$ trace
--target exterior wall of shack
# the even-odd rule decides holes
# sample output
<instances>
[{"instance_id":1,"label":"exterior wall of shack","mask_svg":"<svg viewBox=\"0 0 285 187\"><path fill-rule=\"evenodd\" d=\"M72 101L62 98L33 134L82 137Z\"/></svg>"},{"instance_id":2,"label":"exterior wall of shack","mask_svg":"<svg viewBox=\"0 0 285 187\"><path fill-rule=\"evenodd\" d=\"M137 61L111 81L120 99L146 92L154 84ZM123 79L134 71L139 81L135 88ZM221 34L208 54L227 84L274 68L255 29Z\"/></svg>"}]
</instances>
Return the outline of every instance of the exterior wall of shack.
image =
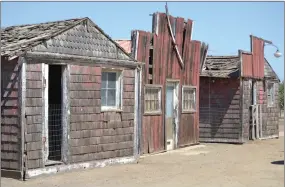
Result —
<instances>
[{"instance_id":1,"label":"exterior wall of shack","mask_svg":"<svg viewBox=\"0 0 285 187\"><path fill-rule=\"evenodd\" d=\"M26 106L25 110L26 120L26 128L25 126L26 131L24 143L26 144L27 158L27 169L33 169L43 167L43 162L42 147L43 143L42 138L42 133L44 120L43 111L44 104L43 102L44 98L43 71L42 71L44 64L40 63L26 63L26 100L25 104Z\"/></svg>"},{"instance_id":2,"label":"exterior wall of shack","mask_svg":"<svg viewBox=\"0 0 285 187\"><path fill-rule=\"evenodd\" d=\"M135 56L137 60L145 63L143 79L143 85L148 84L162 85L161 107L162 111L160 114L144 114L142 118L142 129L140 149L142 154L158 152L165 150L165 129L164 125L165 121L165 100L166 84L167 80L176 80L179 84L179 120L177 136L178 136L178 147L194 144L198 143L199 136L198 132L199 128L199 79L200 53L201 43L198 41L191 41L192 29L192 21L190 20L184 25L184 18L176 18L169 16L172 27L175 28L174 34L178 49L184 61L184 68L181 68L178 58L174 50L170 33L167 24L166 14L162 13L155 13L153 19L153 33L142 31L133 31L132 40L133 55ZM181 113L182 85L192 86L196 86L196 111L191 113ZM153 51L152 56L150 52L151 47ZM142 95L142 101L144 101L144 95ZM142 105L142 113L144 109Z\"/></svg>"},{"instance_id":3,"label":"exterior wall of shack","mask_svg":"<svg viewBox=\"0 0 285 187\"><path fill-rule=\"evenodd\" d=\"M101 112L101 65L96 66L86 65L70 65L68 90L69 94L70 112L68 128L69 139L67 140L68 144L67 163L75 163L121 157L134 156L134 126L135 88L135 69L110 66L104 66L104 67L122 70L123 89L122 98L122 111L111 111ZM28 169L44 168L43 155L43 143L42 139L43 131L43 121L44 117L43 112L43 77L42 66L45 64L37 63L26 65L26 99L27 133L25 137L25 143L27 146L27 163Z\"/></svg>"},{"instance_id":4,"label":"exterior wall of shack","mask_svg":"<svg viewBox=\"0 0 285 187\"><path fill-rule=\"evenodd\" d=\"M203 142L218 142L233 143L237 143L241 142L241 132L240 107L241 93L240 84L240 80L236 78L222 78L204 77L200 77L200 127L199 125L200 141Z\"/></svg>"},{"instance_id":5,"label":"exterior wall of shack","mask_svg":"<svg viewBox=\"0 0 285 187\"><path fill-rule=\"evenodd\" d=\"M243 108L242 106L243 112L242 118L243 130L243 141L245 142L249 140L249 128L250 110L249 108L252 102L252 90L251 92L252 82L255 81L256 83L257 95L257 99L258 103L261 107L262 123L262 138L278 137L279 135L279 125L278 127L279 119L279 115L278 96L279 82L275 80L270 80L266 79L260 80L248 79L244 78L242 82L243 86ZM268 82L273 82L274 84L274 96L275 100L274 101L274 105L269 107L268 105L267 98L267 86Z\"/></svg>"},{"instance_id":6,"label":"exterior wall of shack","mask_svg":"<svg viewBox=\"0 0 285 187\"><path fill-rule=\"evenodd\" d=\"M69 142L70 148L70 162L74 163L86 161L99 160L118 157L132 156L134 147L134 126L135 86L135 69L123 69L123 111L103 112L101 110L101 66L85 66L71 65L70 70L70 138Z\"/></svg>"},{"instance_id":7,"label":"exterior wall of shack","mask_svg":"<svg viewBox=\"0 0 285 187\"><path fill-rule=\"evenodd\" d=\"M19 92L20 66L18 66L18 58L14 59L15 60L8 61L1 57L1 169L8 170L20 171L21 167L21 129L19 121L20 121Z\"/></svg>"}]
</instances>

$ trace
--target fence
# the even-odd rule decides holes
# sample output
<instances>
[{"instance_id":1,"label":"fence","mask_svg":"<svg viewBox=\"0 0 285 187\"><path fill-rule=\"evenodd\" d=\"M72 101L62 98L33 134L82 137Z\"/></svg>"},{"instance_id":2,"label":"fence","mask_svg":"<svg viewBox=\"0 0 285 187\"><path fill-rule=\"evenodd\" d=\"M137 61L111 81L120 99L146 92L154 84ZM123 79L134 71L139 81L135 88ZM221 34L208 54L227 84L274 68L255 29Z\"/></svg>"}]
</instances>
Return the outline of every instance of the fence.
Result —
<instances>
[{"instance_id":1,"label":"fence","mask_svg":"<svg viewBox=\"0 0 285 187\"><path fill-rule=\"evenodd\" d=\"M49 154L48 159L50 160L59 161L61 160L61 156L62 132L62 105L58 104L50 104L49 106L48 125L48 138L49 148L48 152Z\"/></svg>"}]
</instances>

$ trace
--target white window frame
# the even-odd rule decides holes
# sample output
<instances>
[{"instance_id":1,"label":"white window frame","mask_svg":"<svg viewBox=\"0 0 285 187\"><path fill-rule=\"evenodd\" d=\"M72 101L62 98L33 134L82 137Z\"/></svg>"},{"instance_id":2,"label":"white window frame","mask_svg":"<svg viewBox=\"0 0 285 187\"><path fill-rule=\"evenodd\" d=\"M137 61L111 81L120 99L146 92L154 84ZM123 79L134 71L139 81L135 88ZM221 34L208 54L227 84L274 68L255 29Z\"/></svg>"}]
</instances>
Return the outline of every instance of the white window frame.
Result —
<instances>
[{"instance_id":1,"label":"white window frame","mask_svg":"<svg viewBox=\"0 0 285 187\"><path fill-rule=\"evenodd\" d=\"M268 107L273 107L275 103L275 94L274 96L275 92L275 86L274 82L269 82L268 81L266 90L267 92L267 103ZM272 85L271 90L272 88L272 92L270 92L270 90L269 86ZM269 95L269 93L271 93L274 95Z\"/></svg>"},{"instance_id":2,"label":"white window frame","mask_svg":"<svg viewBox=\"0 0 285 187\"><path fill-rule=\"evenodd\" d=\"M183 85L182 88L182 103L181 101L182 107L182 113L191 113L196 112L197 108L197 101L196 96L197 88L198 87L194 86ZM194 103L195 101L194 105L195 105L194 107L196 108L192 109L184 109L184 91L185 89L190 90L194 90Z\"/></svg>"},{"instance_id":3,"label":"white window frame","mask_svg":"<svg viewBox=\"0 0 285 187\"><path fill-rule=\"evenodd\" d=\"M116 99L115 101L116 105L114 106L102 106L102 102L101 105L101 111L122 111L123 103L123 70L114 69L102 68L102 74L104 73L116 73ZM102 81L102 75L101 76L101 83ZM102 94L101 96L101 102L102 100Z\"/></svg>"},{"instance_id":4,"label":"white window frame","mask_svg":"<svg viewBox=\"0 0 285 187\"><path fill-rule=\"evenodd\" d=\"M144 88L144 102L143 100L144 104L143 102L144 106L144 114L150 115L154 115L161 114L162 112L162 85L156 85L150 84L146 84ZM146 90L148 89L158 89L158 95L159 109L157 110L150 111L146 111L145 107L146 99L145 101L146 97Z\"/></svg>"}]
</instances>

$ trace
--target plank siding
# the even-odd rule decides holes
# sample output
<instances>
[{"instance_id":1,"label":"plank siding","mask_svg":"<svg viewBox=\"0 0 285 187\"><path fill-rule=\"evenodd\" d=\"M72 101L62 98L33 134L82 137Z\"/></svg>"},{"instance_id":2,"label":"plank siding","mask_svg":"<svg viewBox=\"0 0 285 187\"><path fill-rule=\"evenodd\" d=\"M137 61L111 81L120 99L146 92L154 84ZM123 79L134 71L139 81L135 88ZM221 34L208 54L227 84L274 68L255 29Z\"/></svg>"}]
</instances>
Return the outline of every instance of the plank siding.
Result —
<instances>
[{"instance_id":1,"label":"plank siding","mask_svg":"<svg viewBox=\"0 0 285 187\"><path fill-rule=\"evenodd\" d=\"M184 68L181 67L176 53L173 46L172 41L167 22L167 17L165 13L155 13L153 17L153 33L142 31L133 31L132 40L137 40L133 33L138 32L139 36L137 41L131 44L138 43L136 51L134 53L137 51L136 59L145 63L143 85L151 83L147 77L152 77L152 84L162 85L161 107L162 111L161 114L151 115L144 114L142 122L141 151L143 154L160 152L165 150L165 129L164 125L165 117L165 89L167 79L178 80L179 86L179 112L178 117L180 122L178 125L178 147L194 144L198 143L199 117L199 106L197 106L196 112L192 113L181 113L182 85L193 86L197 86L196 99L198 105L199 105L198 97L199 95L199 77L200 55L201 42L197 41L191 41L192 29L193 20L187 20L186 25L183 18L169 16L171 26L175 29L174 34L178 50L184 61ZM149 58L149 51L151 43L145 43L147 36L152 36L152 45L153 50L152 63L152 75L149 70L150 65ZM142 99L144 101L143 96Z\"/></svg>"},{"instance_id":2,"label":"plank siding","mask_svg":"<svg viewBox=\"0 0 285 187\"><path fill-rule=\"evenodd\" d=\"M70 155L71 153L70 162L73 163L95 160L107 159L111 158L129 156L133 155L134 125L134 70L126 69L123 70L123 110L119 112L101 112L101 97L100 93L101 87L101 67L71 65L70 72L70 84L69 86L73 93L70 98Z\"/></svg>"},{"instance_id":3,"label":"plank siding","mask_svg":"<svg viewBox=\"0 0 285 187\"><path fill-rule=\"evenodd\" d=\"M200 142L230 142L235 143L240 141L241 137L240 113L240 82L237 78L226 79L222 79L206 77L201 77L200 92L200 124L199 128L200 132Z\"/></svg>"},{"instance_id":4,"label":"plank siding","mask_svg":"<svg viewBox=\"0 0 285 187\"><path fill-rule=\"evenodd\" d=\"M267 98L267 84L269 83L269 79L264 81L258 81L257 84L257 92L258 102L262 107L262 133L264 138L265 138L273 136L279 136L279 114L278 97L279 84L277 81L273 81L274 85L274 96L275 100L274 101L274 105L269 107L268 105Z\"/></svg>"},{"instance_id":5,"label":"plank siding","mask_svg":"<svg viewBox=\"0 0 285 187\"><path fill-rule=\"evenodd\" d=\"M21 130L19 120L19 107L18 92L20 68L18 65L18 58L11 61L7 61L2 58L1 61L1 168L3 169L16 170L20 170L20 164L21 154L20 150L21 140Z\"/></svg>"},{"instance_id":6,"label":"plank siding","mask_svg":"<svg viewBox=\"0 0 285 187\"><path fill-rule=\"evenodd\" d=\"M33 169L43 167L42 162L43 164L42 158L43 160L42 153L42 132L43 118L42 114L43 100L43 88L42 79L43 75L42 69L43 63L36 63L34 64L27 64L26 67L26 107L25 111L26 117L27 133L25 136L25 143L27 147L27 165L28 169Z\"/></svg>"}]
</instances>

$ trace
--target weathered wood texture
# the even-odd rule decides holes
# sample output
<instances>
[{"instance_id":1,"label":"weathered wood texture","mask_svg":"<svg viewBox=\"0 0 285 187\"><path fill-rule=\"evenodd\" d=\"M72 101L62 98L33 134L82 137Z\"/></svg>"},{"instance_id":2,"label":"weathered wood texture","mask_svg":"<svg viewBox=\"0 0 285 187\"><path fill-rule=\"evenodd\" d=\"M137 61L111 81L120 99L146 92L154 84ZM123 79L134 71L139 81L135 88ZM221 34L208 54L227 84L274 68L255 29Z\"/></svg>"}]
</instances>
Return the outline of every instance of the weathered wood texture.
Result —
<instances>
[{"instance_id":1,"label":"weathered wood texture","mask_svg":"<svg viewBox=\"0 0 285 187\"><path fill-rule=\"evenodd\" d=\"M134 125L134 74L134 70L126 69L123 70L123 111L117 112L101 112L101 96L100 92L101 88L101 67L71 65L70 72L70 123L70 162L74 163L86 161L97 160L119 157L129 156L133 155Z\"/></svg>"},{"instance_id":2,"label":"weathered wood texture","mask_svg":"<svg viewBox=\"0 0 285 187\"><path fill-rule=\"evenodd\" d=\"M25 138L25 142L27 149L27 165L28 169L32 169L42 167L42 127L43 121L42 117L43 97L43 91L42 74L43 76L42 68L43 64L39 63L34 64L27 64L26 67L26 107L25 111L26 117L26 131L27 133Z\"/></svg>"},{"instance_id":3,"label":"weathered wood texture","mask_svg":"<svg viewBox=\"0 0 285 187\"><path fill-rule=\"evenodd\" d=\"M142 153L150 153L163 151L165 148L165 130L164 126L165 104L165 91L166 79L174 79L178 80L179 86L179 122L178 142L178 146L183 146L198 143L198 130L199 112L181 114L181 97L182 85L198 86L196 95L198 100L199 90L199 76L200 54L201 43L198 41L191 41L192 29L192 21L188 19L186 24L184 24L184 19L170 16L170 22L172 26L176 42L179 52L182 56L184 63L184 70L180 65L177 54L175 53L171 39L170 32L167 25L167 18L165 13L155 13L153 19L153 33L142 31L133 31L133 34L132 40L136 40L134 33L139 33L138 41L132 43L132 44L137 43L137 60L145 63L143 84L153 84L162 85L162 97L161 99L162 113L155 115L143 115L142 126L141 149ZM153 53L149 53L152 44ZM199 109L199 101L197 102L197 112Z\"/></svg>"},{"instance_id":4,"label":"weathered wood texture","mask_svg":"<svg viewBox=\"0 0 285 187\"><path fill-rule=\"evenodd\" d=\"M256 80L257 96L258 100L257 98L258 104L262 105L261 106L262 114L262 130L263 138L265 138L273 136L278 136L279 132L278 124L279 122L279 110L280 110L278 106L278 86L279 86L277 81L275 81L274 86L274 94L275 92L274 99L275 97L274 105L269 107L268 105L267 98L267 89L268 80L262 81L264 80ZM249 137L249 117L250 119L249 112L249 106L251 105L252 101L252 93L250 89L252 80L250 79L246 79L244 80L243 81L243 91L244 95L243 100L243 134L244 141L248 141Z\"/></svg>"},{"instance_id":5,"label":"weathered wood texture","mask_svg":"<svg viewBox=\"0 0 285 187\"><path fill-rule=\"evenodd\" d=\"M242 72L241 70L242 75L240 76L250 78L263 79L265 74L265 68L264 49L264 41L260 38L254 37L256 36L251 36L251 53L242 53Z\"/></svg>"},{"instance_id":6,"label":"weathered wood texture","mask_svg":"<svg viewBox=\"0 0 285 187\"><path fill-rule=\"evenodd\" d=\"M35 51L47 52L63 54L78 55L82 56L106 58L115 59L120 59L125 60L130 58L125 52L116 45L116 43L110 40L97 25L95 26L90 19L82 22L74 27L46 41L46 42L35 47L34 48Z\"/></svg>"},{"instance_id":7,"label":"weathered wood texture","mask_svg":"<svg viewBox=\"0 0 285 187\"><path fill-rule=\"evenodd\" d=\"M20 67L19 67L17 62L18 58L11 61L7 61L1 58L1 165L2 169L16 170L20 170L20 165L21 153L20 149L21 143L21 130L19 120L19 102L18 98L19 94L18 92L19 80Z\"/></svg>"},{"instance_id":8,"label":"weathered wood texture","mask_svg":"<svg viewBox=\"0 0 285 187\"><path fill-rule=\"evenodd\" d=\"M235 78L228 79L220 78L201 77L200 90L200 141L203 142L228 142L234 143L241 142L241 130L242 130L240 118L240 83L239 79Z\"/></svg>"},{"instance_id":9,"label":"weathered wood texture","mask_svg":"<svg viewBox=\"0 0 285 187\"><path fill-rule=\"evenodd\" d=\"M279 83L278 81L274 81L274 105L269 107L268 105L267 98L267 85L269 81L265 80L266 81L258 81L257 87L258 91L257 93L258 97L259 104L263 105L262 106L262 133L264 138L274 136L279 136L279 113L280 109L278 105L278 97ZM264 85L265 82L265 87Z\"/></svg>"},{"instance_id":10,"label":"weathered wood texture","mask_svg":"<svg viewBox=\"0 0 285 187\"><path fill-rule=\"evenodd\" d=\"M242 127L242 137L244 142L248 141L249 140L249 136L250 118L250 107L252 104L252 79L250 79L244 78L242 81L242 91L243 95L242 100Z\"/></svg>"},{"instance_id":11,"label":"weathered wood texture","mask_svg":"<svg viewBox=\"0 0 285 187\"><path fill-rule=\"evenodd\" d=\"M251 35L251 40L252 50L251 48L252 54L252 60L253 74L253 78L257 78L260 79L264 78L264 42L262 39L252 36Z\"/></svg>"}]
</instances>

